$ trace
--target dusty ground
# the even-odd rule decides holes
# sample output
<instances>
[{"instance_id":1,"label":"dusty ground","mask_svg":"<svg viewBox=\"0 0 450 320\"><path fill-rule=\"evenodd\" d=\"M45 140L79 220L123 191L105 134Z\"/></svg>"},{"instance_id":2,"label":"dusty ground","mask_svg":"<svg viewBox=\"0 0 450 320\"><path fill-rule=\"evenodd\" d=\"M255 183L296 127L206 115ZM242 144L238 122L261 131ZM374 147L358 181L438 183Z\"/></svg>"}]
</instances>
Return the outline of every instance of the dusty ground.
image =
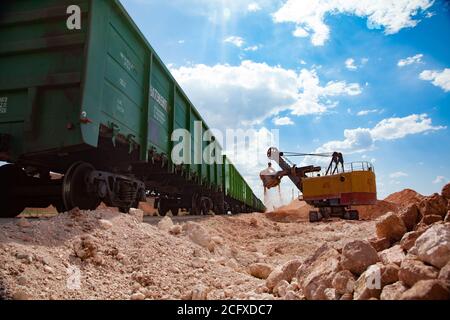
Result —
<instances>
[{"instance_id":1,"label":"dusty ground","mask_svg":"<svg viewBox=\"0 0 450 320\"><path fill-rule=\"evenodd\" d=\"M243 299L260 298L275 298L271 295L254 292L266 282L248 275L247 266L255 262L266 262L274 266L294 258L304 259L325 242L343 242L347 239L362 239L373 230L373 223L336 221L312 225L306 222L276 223L262 214L254 214L231 217L212 217L199 223L209 235L209 242L205 247L192 241L189 230L174 235L145 223L140 223L131 216L119 214L111 210L105 209L93 212L68 213L46 220L36 221L20 220L0 226L0 289L2 298L60 299L128 299L142 295L132 295L141 292L145 297L153 299L174 299L191 298L193 288L201 293L206 292L208 299L221 298ZM79 268L81 276L80 290L70 290L67 285L71 283L71 266ZM85 245L89 258L78 257L75 248ZM88 237L82 243L81 237ZM194 237L194 241L201 242Z\"/></svg>"},{"instance_id":2,"label":"dusty ground","mask_svg":"<svg viewBox=\"0 0 450 320\"><path fill-rule=\"evenodd\" d=\"M23 218L0 224L0 299L226 299L278 299L266 287L266 281L250 275L249 266L255 263L264 263L274 268L297 258L303 262L325 243L341 249L348 241L372 238L375 233L375 220L353 221L335 220L313 224L307 222L309 207L301 202L296 201L272 213L257 213L235 216L215 216L195 222L189 221L175 226L170 219L163 219L156 227L142 222L142 210L126 216L112 209L104 208L89 212L75 211L40 220ZM396 201L413 201L421 195L403 192L366 210L366 219L379 216L400 206Z\"/></svg>"}]
</instances>

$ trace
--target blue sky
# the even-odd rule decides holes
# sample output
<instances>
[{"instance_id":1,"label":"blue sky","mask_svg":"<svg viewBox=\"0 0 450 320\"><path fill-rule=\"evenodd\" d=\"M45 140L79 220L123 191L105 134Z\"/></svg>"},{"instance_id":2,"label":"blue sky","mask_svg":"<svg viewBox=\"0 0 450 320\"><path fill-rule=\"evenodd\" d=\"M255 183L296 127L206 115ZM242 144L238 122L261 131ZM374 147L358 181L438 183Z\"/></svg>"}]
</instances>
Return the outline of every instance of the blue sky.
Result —
<instances>
[{"instance_id":1,"label":"blue sky","mask_svg":"<svg viewBox=\"0 0 450 320\"><path fill-rule=\"evenodd\" d=\"M444 1L416 0L356 1L290 0L120 0L127 10L212 128L252 128L260 130L279 129L281 150L302 152L343 151L347 161L371 160L376 168L379 198L404 188L412 188L423 194L437 193L450 178L450 137L450 8ZM236 165L260 196L261 189L257 174L262 168L250 163ZM291 188L290 184L284 184L283 188Z\"/></svg>"}]
</instances>

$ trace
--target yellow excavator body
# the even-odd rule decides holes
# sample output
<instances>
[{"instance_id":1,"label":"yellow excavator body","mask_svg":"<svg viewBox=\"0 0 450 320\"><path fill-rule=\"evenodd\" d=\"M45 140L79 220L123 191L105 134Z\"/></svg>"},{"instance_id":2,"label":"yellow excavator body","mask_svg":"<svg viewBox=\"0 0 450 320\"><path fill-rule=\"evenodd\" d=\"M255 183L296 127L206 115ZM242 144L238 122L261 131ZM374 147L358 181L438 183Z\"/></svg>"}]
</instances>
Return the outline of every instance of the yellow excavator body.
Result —
<instances>
[{"instance_id":1,"label":"yellow excavator body","mask_svg":"<svg viewBox=\"0 0 450 320\"><path fill-rule=\"evenodd\" d=\"M326 200L336 200L341 205L371 205L376 203L377 199L376 180L375 173L371 170L367 170L365 171L354 171L330 175L315 177L310 177L302 179L303 187L303 198L306 202L310 202Z\"/></svg>"}]
</instances>

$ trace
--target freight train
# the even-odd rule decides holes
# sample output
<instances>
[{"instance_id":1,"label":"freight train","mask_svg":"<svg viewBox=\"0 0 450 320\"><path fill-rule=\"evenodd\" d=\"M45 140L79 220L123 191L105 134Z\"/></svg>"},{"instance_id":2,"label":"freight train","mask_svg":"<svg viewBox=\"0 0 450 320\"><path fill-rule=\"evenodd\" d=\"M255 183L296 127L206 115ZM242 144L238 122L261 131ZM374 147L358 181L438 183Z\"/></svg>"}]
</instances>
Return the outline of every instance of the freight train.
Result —
<instances>
[{"instance_id":1,"label":"freight train","mask_svg":"<svg viewBox=\"0 0 450 320\"><path fill-rule=\"evenodd\" d=\"M148 196L157 197L155 202L162 216L171 210L175 215L181 207L192 214L204 214L212 210L218 214L243 212L264 211L264 206L218 145L211 161L174 162L172 153L175 143L172 138L173 131L180 128L192 133L197 125L201 136L209 127L120 3L115 0L20 0L6 1L0 3L0 160L9 163L0 167L0 217L15 217L26 207L44 208L53 205L61 212L77 207L86 210L95 209L101 202L126 212ZM186 144L191 157L184 153L183 158L194 158L208 147L208 142L202 141L199 148L193 135ZM63 175L62 179L52 179L52 172Z\"/></svg>"}]
</instances>

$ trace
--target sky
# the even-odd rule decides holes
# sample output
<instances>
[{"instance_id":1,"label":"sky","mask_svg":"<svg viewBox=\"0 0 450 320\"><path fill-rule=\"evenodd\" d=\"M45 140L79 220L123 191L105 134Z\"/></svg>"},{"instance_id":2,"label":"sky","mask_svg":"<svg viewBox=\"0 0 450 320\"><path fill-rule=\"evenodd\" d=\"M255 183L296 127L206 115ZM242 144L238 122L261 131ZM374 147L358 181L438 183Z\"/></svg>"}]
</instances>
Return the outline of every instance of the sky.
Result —
<instances>
[{"instance_id":1,"label":"sky","mask_svg":"<svg viewBox=\"0 0 450 320\"><path fill-rule=\"evenodd\" d=\"M126 9L202 115L210 127L223 130L227 128L254 129L269 136L273 130L279 130L279 149L298 153L342 151L346 161L370 161L375 166L379 199L407 187L426 195L438 192L450 179L450 5L444 1L420 0L189 0L120 0ZM257 194L262 196L262 187L257 174L264 168L252 160L235 164ZM300 164L325 164L319 158L295 159ZM290 198L292 185L285 181L281 187Z\"/></svg>"}]
</instances>

